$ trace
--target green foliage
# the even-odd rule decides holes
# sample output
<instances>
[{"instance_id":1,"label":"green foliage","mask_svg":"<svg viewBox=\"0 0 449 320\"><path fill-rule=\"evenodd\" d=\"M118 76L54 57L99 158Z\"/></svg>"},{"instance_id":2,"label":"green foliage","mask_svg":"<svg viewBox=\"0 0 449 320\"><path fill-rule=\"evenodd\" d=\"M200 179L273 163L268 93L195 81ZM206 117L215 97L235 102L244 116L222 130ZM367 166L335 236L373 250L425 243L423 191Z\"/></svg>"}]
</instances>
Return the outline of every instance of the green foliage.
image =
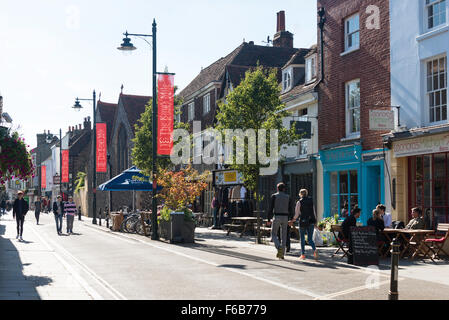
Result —
<instances>
[{"instance_id":1,"label":"green foliage","mask_svg":"<svg viewBox=\"0 0 449 320\"><path fill-rule=\"evenodd\" d=\"M25 139L19 137L19 133L15 132L11 134L9 129L0 126L0 184L3 185L8 181L17 178L21 180L27 181L29 178L34 177L34 168L32 163L31 156L27 149L28 146L25 143Z\"/></svg>"},{"instance_id":2,"label":"green foliage","mask_svg":"<svg viewBox=\"0 0 449 320\"><path fill-rule=\"evenodd\" d=\"M174 211L167 206L164 206L160 212L160 216L158 218L159 220L163 220L169 222L170 220L170 214ZM190 209L186 208L183 210L184 214L184 221L189 222L194 222L194 217L193 213Z\"/></svg>"},{"instance_id":3,"label":"green foliage","mask_svg":"<svg viewBox=\"0 0 449 320\"><path fill-rule=\"evenodd\" d=\"M79 193L79 192L83 187L84 189L85 184L85 180L86 174L85 172L78 172L76 178L75 182L76 186L75 189L75 193Z\"/></svg>"},{"instance_id":4,"label":"green foliage","mask_svg":"<svg viewBox=\"0 0 449 320\"><path fill-rule=\"evenodd\" d=\"M152 98L146 106L145 111L135 126L136 132L134 140L133 138L134 146L132 153L133 161L139 169L141 169L143 174L151 177L153 160L152 153L152 132L153 122L152 124L153 115ZM169 157L158 157L157 162L158 168L166 169L171 167L172 164ZM181 113L180 107L182 104L182 99L175 95L174 103L175 107L175 115ZM174 122L174 129L182 129L180 128L188 129L188 124ZM175 93L177 89L175 86Z\"/></svg>"},{"instance_id":5,"label":"green foliage","mask_svg":"<svg viewBox=\"0 0 449 320\"><path fill-rule=\"evenodd\" d=\"M281 89L277 80L276 70L265 70L261 65L253 70L247 71L245 78L234 90L227 95L225 103L219 103L219 110L217 116L218 123L217 128L223 135L225 129L241 129L245 132L248 129L254 129L258 135L257 129L267 129L267 155L270 155L270 129L277 129L279 133L278 153L283 145L291 145L301 138L296 134L294 125L291 129L286 129L283 125L282 119L290 115L287 111L283 111L285 106L280 99ZM266 167L257 161L256 164L248 164L248 144L245 142L245 164L236 164L235 158L231 167L236 170L242 173L246 185L252 190L257 191L260 167ZM256 140L257 150L259 150L258 139Z\"/></svg>"}]
</instances>

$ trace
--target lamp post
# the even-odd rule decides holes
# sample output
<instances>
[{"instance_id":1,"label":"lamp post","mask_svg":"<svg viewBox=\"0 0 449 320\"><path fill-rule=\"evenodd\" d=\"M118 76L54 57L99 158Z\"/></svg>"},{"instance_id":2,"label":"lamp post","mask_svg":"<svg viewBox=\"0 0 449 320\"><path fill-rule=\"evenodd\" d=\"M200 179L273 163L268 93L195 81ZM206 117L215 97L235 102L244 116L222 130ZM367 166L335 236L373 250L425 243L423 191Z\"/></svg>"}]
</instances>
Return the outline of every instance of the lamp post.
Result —
<instances>
[{"instance_id":1,"label":"lamp post","mask_svg":"<svg viewBox=\"0 0 449 320\"><path fill-rule=\"evenodd\" d=\"M82 108L83 108L80 103L80 101L89 101L93 102L93 153L92 151L93 159L93 177L92 181L93 198L93 202L92 206L93 210L93 216L92 223L97 225L96 214L96 159L96 93L94 89L93 94L93 98L91 99L82 99L76 98L75 105L72 107L77 111L78 111Z\"/></svg>"},{"instance_id":2,"label":"lamp post","mask_svg":"<svg viewBox=\"0 0 449 320\"><path fill-rule=\"evenodd\" d=\"M152 127L152 160L153 158L152 169L153 192L152 201L152 228L153 230L151 238L153 240L158 240L157 215L157 202L156 198L157 192L156 167L157 153L157 91L156 87L157 49L156 44L157 46L157 24L154 18L152 26L152 35L142 34L131 34L127 32L124 33L125 37L121 46L116 49L126 52L127 51L132 51L137 49L131 42L130 36L139 37L149 44L152 48L153 63L152 68L153 90L152 101L153 112ZM147 37L152 37L152 46L145 38Z\"/></svg>"}]
</instances>

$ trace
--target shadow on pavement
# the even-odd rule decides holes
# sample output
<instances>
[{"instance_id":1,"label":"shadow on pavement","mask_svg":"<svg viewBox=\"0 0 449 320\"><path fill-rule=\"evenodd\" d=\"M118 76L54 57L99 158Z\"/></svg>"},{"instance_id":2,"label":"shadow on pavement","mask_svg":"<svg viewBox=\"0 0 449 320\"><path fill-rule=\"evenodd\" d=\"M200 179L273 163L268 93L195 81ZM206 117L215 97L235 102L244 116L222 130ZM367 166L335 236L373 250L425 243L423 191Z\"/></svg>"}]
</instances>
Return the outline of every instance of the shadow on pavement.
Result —
<instances>
[{"instance_id":1,"label":"shadow on pavement","mask_svg":"<svg viewBox=\"0 0 449 320\"><path fill-rule=\"evenodd\" d=\"M36 288L38 287L47 285L53 282L51 278L43 276L28 276L23 273L24 266L30 266L30 263L23 263L20 258L19 252L13 243L14 240L4 237L6 228L6 226L0 224L0 300L40 300L41 298ZM22 243L33 243L26 241L22 241Z\"/></svg>"}]
</instances>

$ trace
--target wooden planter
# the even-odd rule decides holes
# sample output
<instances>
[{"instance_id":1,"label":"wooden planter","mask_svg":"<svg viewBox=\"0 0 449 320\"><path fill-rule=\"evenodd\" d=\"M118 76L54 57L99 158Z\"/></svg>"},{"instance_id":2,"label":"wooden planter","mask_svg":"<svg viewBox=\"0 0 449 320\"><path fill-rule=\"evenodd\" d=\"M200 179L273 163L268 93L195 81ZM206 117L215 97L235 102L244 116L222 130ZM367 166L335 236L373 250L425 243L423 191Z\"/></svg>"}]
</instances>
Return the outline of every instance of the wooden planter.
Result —
<instances>
[{"instance_id":1,"label":"wooden planter","mask_svg":"<svg viewBox=\"0 0 449 320\"><path fill-rule=\"evenodd\" d=\"M195 227L195 222L185 221L184 222L181 233L183 239L183 243L194 243L195 230L196 226ZM159 223L159 231L160 237L166 240L170 240L171 238L171 222L169 221L161 220Z\"/></svg>"}]
</instances>

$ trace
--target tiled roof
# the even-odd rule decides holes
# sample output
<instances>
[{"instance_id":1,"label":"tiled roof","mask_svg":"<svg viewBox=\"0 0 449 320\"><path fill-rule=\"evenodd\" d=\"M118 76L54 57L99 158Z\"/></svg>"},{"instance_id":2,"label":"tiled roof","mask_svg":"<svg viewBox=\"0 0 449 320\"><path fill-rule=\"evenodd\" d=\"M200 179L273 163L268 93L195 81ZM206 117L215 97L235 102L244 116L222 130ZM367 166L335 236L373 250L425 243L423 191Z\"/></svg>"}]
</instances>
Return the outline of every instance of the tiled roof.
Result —
<instances>
[{"instance_id":1,"label":"tiled roof","mask_svg":"<svg viewBox=\"0 0 449 320\"><path fill-rule=\"evenodd\" d=\"M107 141L109 142L112 136L112 132L115 115L117 108L117 104L106 103L101 101L99 101L97 105L100 114L101 120L107 124Z\"/></svg>"},{"instance_id":2,"label":"tiled roof","mask_svg":"<svg viewBox=\"0 0 449 320\"><path fill-rule=\"evenodd\" d=\"M216 81L220 81L224 73L225 68L239 52L243 47L245 42L225 57L221 58L206 68L202 70L192 82L185 88L179 93L180 97L184 98L188 97L198 90L204 87L210 83Z\"/></svg>"},{"instance_id":3,"label":"tiled roof","mask_svg":"<svg viewBox=\"0 0 449 320\"><path fill-rule=\"evenodd\" d=\"M129 122L129 123L135 135L135 128L134 126L140 118L142 113L145 111L146 106L151 99L151 96L144 96L130 95L120 94L120 100L121 100Z\"/></svg>"},{"instance_id":4,"label":"tiled roof","mask_svg":"<svg viewBox=\"0 0 449 320\"><path fill-rule=\"evenodd\" d=\"M231 65L231 76L240 81L242 73L245 67L255 67L259 65L266 67L282 68L289 60L293 55L299 51L302 52L302 59L309 51L309 49L302 49L279 47L262 46L251 44L244 42L226 57L220 59L201 72L179 95L184 98L188 97L198 90L206 86L213 81L221 81L225 72L227 66Z\"/></svg>"}]
</instances>

